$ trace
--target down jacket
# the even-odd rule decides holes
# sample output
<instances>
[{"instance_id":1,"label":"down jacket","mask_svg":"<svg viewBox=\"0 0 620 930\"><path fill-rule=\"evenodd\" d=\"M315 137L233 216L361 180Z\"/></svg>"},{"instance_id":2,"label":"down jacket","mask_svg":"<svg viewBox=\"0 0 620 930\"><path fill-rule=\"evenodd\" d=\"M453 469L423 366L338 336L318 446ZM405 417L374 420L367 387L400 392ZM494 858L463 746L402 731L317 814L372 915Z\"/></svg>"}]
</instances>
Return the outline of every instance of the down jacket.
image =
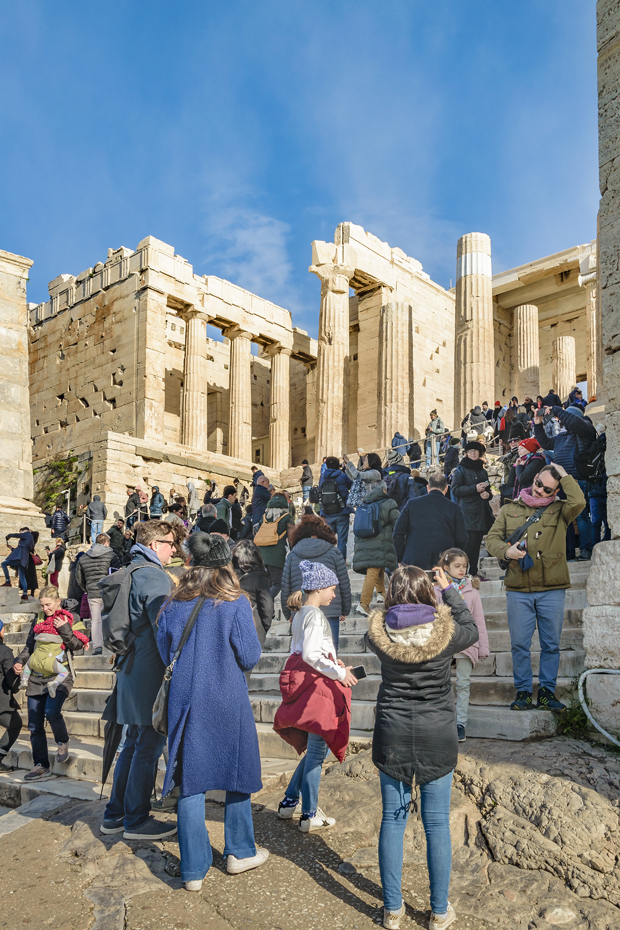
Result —
<instances>
[{"instance_id":1,"label":"down jacket","mask_svg":"<svg viewBox=\"0 0 620 930\"><path fill-rule=\"evenodd\" d=\"M450 670L453 656L474 644L478 638L478 629L464 601L453 588L443 591L443 603L436 608L434 621L402 631L411 639L411 645L402 645L392 640L386 631L384 610L374 610L369 617L369 629L365 637L366 645L380 659L382 681L378 693L372 751L374 765L389 776L411 786L416 778L417 784L423 785L445 776L455 768L458 755L455 704L451 687ZM430 610L426 605L404 605L408 608Z\"/></svg>"},{"instance_id":2,"label":"down jacket","mask_svg":"<svg viewBox=\"0 0 620 930\"><path fill-rule=\"evenodd\" d=\"M560 433L554 437L548 437L545 432L543 424L535 424L535 437L543 449L552 451L554 463L563 467L574 479L581 480L575 464L575 454L586 450L597 437L596 429L588 418L579 416L568 412L561 407L554 406L551 410L565 431Z\"/></svg>"},{"instance_id":3,"label":"down jacket","mask_svg":"<svg viewBox=\"0 0 620 930\"><path fill-rule=\"evenodd\" d=\"M115 551L110 546L94 543L79 561L76 571L76 581L89 598L96 599L101 599L101 593L98 587L98 582L109 574L110 567L116 568L120 567L120 561Z\"/></svg>"},{"instance_id":4,"label":"down jacket","mask_svg":"<svg viewBox=\"0 0 620 930\"><path fill-rule=\"evenodd\" d=\"M282 609L286 619L290 619L291 612L286 603L289 597L293 592L301 590L302 576L299 565L301 560L307 560L323 564L335 573L339 583L336 589L336 595L330 605L322 608L322 612L329 618L335 618L348 615L351 609L351 586L345 560L336 546L324 540L312 537L299 541L287 556L283 571L281 599Z\"/></svg>"},{"instance_id":5,"label":"down jacket","mask_svg":"<svg viewBox=\"0 0 620 930\"><path fill-rule=\"evenodd\" d=\"M365 504L376 502L380 502L380 518L381 528L379 533L376 537L365 539L355 537L355 546L353 560L353 571L364 575L369 567L382 567L391 572L397 568L398 564L392 535L394 527L399 517L399 508L395 501L391 498L380 487L369 492L364 499Z\"/></svg>"},{"instance_id":6,"label":"down jacket","mask_svg":"<svg viewBox=\"0 0 620 930\"><path fill-rule=\"evenodd\" d=\"M105 504L101 500L100 495L94 495L92 501L88 504L87 511L87 518L92 521L101 522L107 518L107 509Z\"/></svg>"}]
</instances>

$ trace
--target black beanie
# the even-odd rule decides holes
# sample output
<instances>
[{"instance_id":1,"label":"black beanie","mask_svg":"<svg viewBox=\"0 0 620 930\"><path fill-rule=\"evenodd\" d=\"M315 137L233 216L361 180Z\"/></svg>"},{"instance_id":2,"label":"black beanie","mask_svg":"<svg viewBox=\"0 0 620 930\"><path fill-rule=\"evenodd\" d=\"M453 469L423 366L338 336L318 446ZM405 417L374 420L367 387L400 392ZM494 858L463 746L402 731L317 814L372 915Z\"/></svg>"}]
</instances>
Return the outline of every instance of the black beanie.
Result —
<instances>
[{"instance_id":1,"label":"black beanie","mask_svg":"<svg viewBox=\"0 0 620 930\"><path fill-rule=\"evenodd\" d=\"M189 537L186 544L191 556L191 564L195 566L202 566L212 568L223 567L231 562L231 552L227 542L221 535L201 532L194 532ZM224 524L225 529L229 528Z\"/></svg>"},{"instance_id":2,"label":"black beanie","mask_svg":"<svg viewBox=\"0 0 620 930\"><path fill-rule=\"evenodd\" d=\"M230 526L224 519L220 518L216 518L213 522L209 528L209 533L224 534L230 537Z\"/></svg>"}]
</instances>

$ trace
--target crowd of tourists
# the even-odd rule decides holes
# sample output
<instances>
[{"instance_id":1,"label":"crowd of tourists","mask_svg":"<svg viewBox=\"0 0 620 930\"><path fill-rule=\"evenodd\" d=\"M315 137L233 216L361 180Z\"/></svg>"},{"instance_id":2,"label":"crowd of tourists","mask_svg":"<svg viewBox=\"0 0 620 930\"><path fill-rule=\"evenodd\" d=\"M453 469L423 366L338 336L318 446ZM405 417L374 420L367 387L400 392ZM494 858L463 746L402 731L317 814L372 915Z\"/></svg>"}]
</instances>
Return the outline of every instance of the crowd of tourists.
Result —
<instances>
[{"instance_id":1,"label":"crowd of tourists","mask_svg":"<svg viewBox=\"0 0 620 930\"><path fill-rule=\"evenodd\" d=\"M225 790L225 856L227 872L236 874L265 865L270 853L255 842L250 795L261 789L261 756L247 687L280 600L283 617L290 621L291 651L280 680L281 699L273 729L302 756L279 803L277 818L296 822L303 835L331 828L337 822L319 806L322 766L329 752L342 762L350 739L352 692L366 669L346 665L339 656L339 628L352 609L350 569L365 576L357 612L369 619L365 646L379 658L381 673L371 756L379 772L383 808L378 855L384 902L383 927L397 929L405 909L402 891L403 839L416 781L427 844L432 928L447 928L457 917L448 899L451 868L450 795L459 742L465 741L472 670L490 651L479 587L481 543L503 568L516 694L512 710L564 711L555 695L566 589L570 584L567 558L587 559L600 536L604 515L604 441L588 418L585 402L577 390L564 405L556 396L474 408L455 437L432 410L423 447L397 432L385 456L359 451L358 462L326 456L317 481L305 460L300 481L302 512L298 515L289 492L276 490L256 465L249 490L237 478L220 492L212 483L201 501L191 481L185 494L128 488L125 512L104 532L108 509L97 495L86 508L92 546L71 563L66 599L57 590L69 524L60 505L49 520L55 543L48 555L47 584L39 593L41 609L17 658L4 642L0 621L0 761L7 756L23 727L15 694L25 687L33 767L24 780L35 782L51 777L45 721L51 726L59 764L69 759L69 736L62 711L74 683L73 657L86 651L114 653L115 688L103 714L111 728L125 731L100 832L156 841L178 833L181 878L188 892L199 891L213 861L204 813L205 792ZM24 526L3 566L7 586L15 569L24 598L29 596L35 535ZM151 801L158 761L167 747L164 792L177 823L155 818ZM531 641L538 627L541 653L536 703L533 697ZM489 478L490 449L501 443L502 479ZM455 665L456 701L450 683ZM421 475L423 457L432 467Z\"/></svg>"}]
</instances>

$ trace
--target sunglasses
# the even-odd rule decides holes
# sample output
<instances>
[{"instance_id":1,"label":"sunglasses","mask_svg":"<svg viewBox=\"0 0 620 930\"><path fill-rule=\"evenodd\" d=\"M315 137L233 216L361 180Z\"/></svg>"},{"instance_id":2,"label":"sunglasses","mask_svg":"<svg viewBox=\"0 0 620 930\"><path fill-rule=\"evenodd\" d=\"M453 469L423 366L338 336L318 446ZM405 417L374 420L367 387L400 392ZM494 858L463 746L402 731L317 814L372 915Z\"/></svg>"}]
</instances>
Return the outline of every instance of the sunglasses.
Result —
<instances>
[{"instance_id":1,"label":"sunglasses","mask_svg":"<svg viewBox=\"0 0 620 930\"><path fill-rule=\"evenodd\" d=\"M558 489L552 488L544 484L539 478L535 478L534 481L535 486L540 489L546 494L549 495L553 494Z\"/></svg>"}]
</instances>

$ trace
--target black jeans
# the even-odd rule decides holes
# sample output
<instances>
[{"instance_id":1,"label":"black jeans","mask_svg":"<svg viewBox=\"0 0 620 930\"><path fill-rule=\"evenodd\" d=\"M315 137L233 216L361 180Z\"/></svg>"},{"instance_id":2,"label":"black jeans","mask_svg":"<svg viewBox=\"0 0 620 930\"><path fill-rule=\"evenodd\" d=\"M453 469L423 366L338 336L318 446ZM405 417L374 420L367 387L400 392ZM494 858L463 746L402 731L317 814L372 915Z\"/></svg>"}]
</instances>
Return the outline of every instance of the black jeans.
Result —
<instances>
[{"instance_id":1,"label":"black jeans","mask_svg":"<svg viewBox=\"0 0 620 930\"><path fill-rule=\"evenodd\" d=\"M267 566L270 582L270 591L272 598L276 598L281 589L282 584L283 568L269 565Z\"/></svg>"},{"instance_id":2,"label":"black jeans","mask_svg":"<svg viewBox=\"0 0 620 930\"><path fill-rule=\"evenodd\" d=\"M468 531L468 539L465 549L469 562L469 573L473 576L478 573L478 565L480 549L485 532L481 531Z\"/></svg>"},{"instance_id":3,"label":"black jeans","mask_svg":"<svg viewBox=\"0 0 620 930\"><path fill-rule=\"evenodd\" d=\"M22 721L18 710L8 710L0 714L0 727L6 728L4 733L0 739L0 761L9 751L19 736L22 726Z\"/></svg>"},{"instance_id":4,"label":"black jeans","mask_svg":"<svg viewBox=\"0 0 620 930\"><path fill-rule=\"evenodd\" d=\"M65 691L59 689L53 699L46 691L40 695L28 697L28 727L30 734L34 766L39 764L46 768L50 767L45 729L45 718L50 725L56 744L69 742L69 737L64 719L62 715L62 707L68 695Z\"/></svg>"}]
</instances>

